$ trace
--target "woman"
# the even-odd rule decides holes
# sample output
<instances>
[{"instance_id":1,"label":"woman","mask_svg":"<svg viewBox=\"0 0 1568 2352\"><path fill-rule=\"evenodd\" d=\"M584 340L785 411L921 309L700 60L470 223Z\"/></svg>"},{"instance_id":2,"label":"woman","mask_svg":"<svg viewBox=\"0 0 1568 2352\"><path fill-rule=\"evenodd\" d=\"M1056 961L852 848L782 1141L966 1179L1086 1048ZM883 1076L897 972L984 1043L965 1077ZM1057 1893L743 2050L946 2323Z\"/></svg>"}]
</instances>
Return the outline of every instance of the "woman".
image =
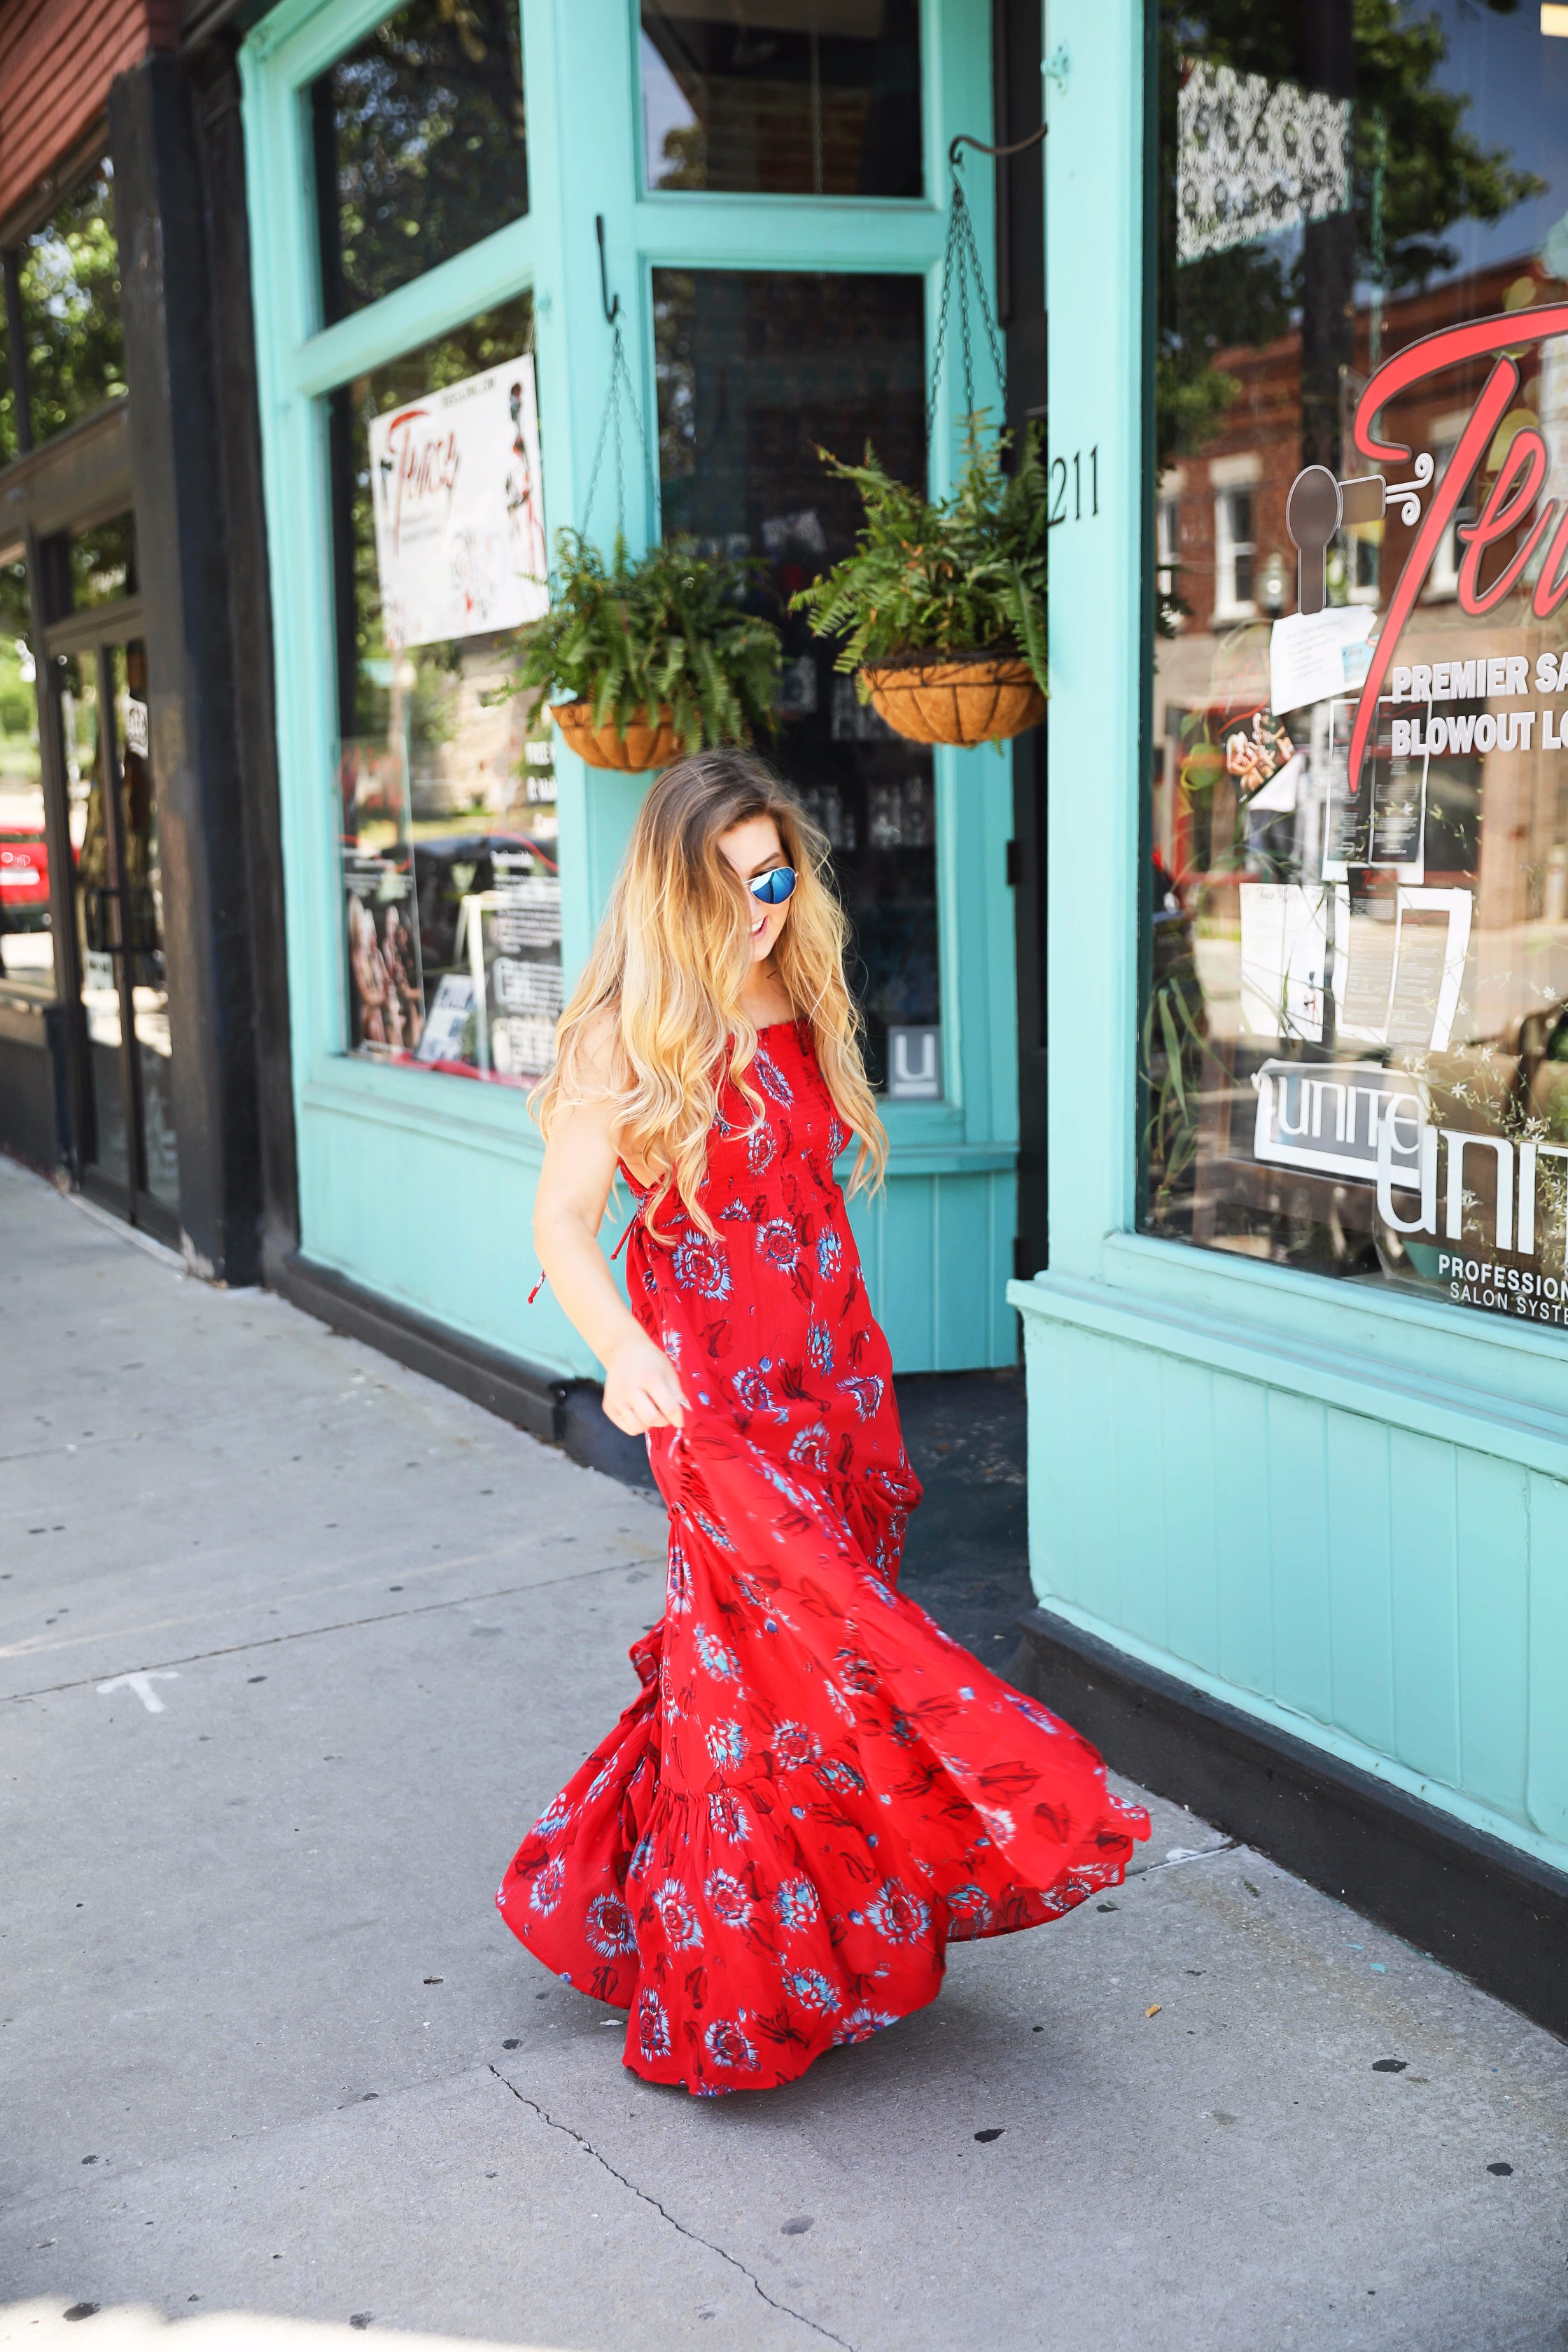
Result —
<instances>
[{"instance_id":1,"label":"woman","mask_svg":"<svg viewBox=\"0 0 1568 2352\"><path fill-rule=\"evenodd\" d=\"M631 1651L643 1691L525 1839L497 1896L507 1923L546 1965L593 1997L631 2010L625 2063L643 2077L707 2094L793 2080L828 2045L861 2040L935 1998L947 1942L1037 1925L1119 1880L1148 1817L1108 1792L1099 1758L1075 1733L980 1665L895 1590L905 1524L921 1491L902 1445L886 1341L872 1317L834 1166L852 1136L858 1146L851 1190L880 1179L886 1150L843 973L847 925L828 882L828 845L785 789L753 758L716 751L679 762L649 789L589 966L559 1024L557 1064L535 1098L548 1144L534 1218L539 1261L568 1315L605 1367L604 1409L619 1428L643 1434L670 1518L666 1615ZM627 1249L628 1313L595 1238L618 1165L638 1198Z\"/></svg>"}]
</instances>

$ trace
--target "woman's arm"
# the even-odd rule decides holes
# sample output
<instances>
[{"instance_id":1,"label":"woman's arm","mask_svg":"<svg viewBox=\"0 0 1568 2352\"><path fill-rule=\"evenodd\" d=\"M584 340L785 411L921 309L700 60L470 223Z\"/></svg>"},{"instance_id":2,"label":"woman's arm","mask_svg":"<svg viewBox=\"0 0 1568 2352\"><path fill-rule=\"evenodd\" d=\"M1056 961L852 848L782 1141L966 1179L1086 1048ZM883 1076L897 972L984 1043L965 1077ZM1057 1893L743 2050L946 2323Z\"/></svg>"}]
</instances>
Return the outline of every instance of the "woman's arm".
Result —
<instances>
[{"instance_id":1,"label":"woman's arm","mask_svg":"<svg viewBox=\"0 0 1568 2352\"><path fill-rule=\"evenodd\" d=\"M634 1436L658 1426L680 1426L687 1405L674 1365L645 1332L626 1306L596 1238L616 1172L617 1150L614 1100L592 1099L559 1105L549 1139L536 1195L533 1231L538 1259L567 1316L605 1367L604 1411L615 1424Z\"/></svg>"}]
</instances>

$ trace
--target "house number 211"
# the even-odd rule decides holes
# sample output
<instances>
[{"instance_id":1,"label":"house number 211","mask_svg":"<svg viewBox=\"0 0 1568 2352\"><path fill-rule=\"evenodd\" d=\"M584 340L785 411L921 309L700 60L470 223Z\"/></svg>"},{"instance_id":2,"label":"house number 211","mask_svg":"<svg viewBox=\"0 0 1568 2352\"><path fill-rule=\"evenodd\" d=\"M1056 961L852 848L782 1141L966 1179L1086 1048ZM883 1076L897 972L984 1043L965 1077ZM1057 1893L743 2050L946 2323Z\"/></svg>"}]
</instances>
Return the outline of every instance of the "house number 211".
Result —
<instances>
[{"instance_id":1,"label":"house number 211","mask_svg":"<svg viewBox=\"0 0 1568 2352\"><path fill-rule=\"evenodd\" d=\"M1088 452L1075 451L1069 458L1059 455L1050 461L1048 472L1051 499L1047 520L1049 526L1084 520L1086 512L1091 517L1098 516L1098 444ZM1071 512L1068 511L1070 477Z\"/></svg>"}]
</instances>

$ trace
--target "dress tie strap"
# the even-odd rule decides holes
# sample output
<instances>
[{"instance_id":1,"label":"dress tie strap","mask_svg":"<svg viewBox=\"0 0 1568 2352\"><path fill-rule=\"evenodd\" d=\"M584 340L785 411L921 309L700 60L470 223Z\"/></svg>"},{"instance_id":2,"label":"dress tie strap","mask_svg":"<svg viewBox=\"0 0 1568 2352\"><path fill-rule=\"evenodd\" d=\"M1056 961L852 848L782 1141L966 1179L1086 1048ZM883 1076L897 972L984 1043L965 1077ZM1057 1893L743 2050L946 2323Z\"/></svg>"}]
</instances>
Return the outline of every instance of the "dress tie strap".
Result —
<instances>
[{"instance_id":1,"label":"dress tie strap","mask_svg":"<svg viewBox=\"0 0 1568 2352\"><path fill-rule=\"evenodd\" d=\"M611 1255L610 1263L613 1265L625 1247L640 1213L642 1205L639 1202L637 1209L628 1221ZM527 1304L531 1307L547 1280L545 1273L542 1270L538 1279L527 1296Z\"/></svg>"}]
</instances>

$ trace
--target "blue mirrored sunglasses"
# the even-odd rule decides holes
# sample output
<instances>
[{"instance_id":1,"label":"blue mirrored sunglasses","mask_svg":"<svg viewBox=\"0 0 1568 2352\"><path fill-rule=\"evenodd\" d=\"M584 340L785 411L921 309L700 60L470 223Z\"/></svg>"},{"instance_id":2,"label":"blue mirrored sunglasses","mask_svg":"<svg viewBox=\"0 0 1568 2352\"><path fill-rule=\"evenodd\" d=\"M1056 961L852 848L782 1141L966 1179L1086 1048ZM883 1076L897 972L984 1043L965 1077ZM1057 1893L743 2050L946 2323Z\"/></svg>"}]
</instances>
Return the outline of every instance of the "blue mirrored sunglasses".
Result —
<instances>
[{"instance_id":1,"label":"blue mirrored sunglasses","mask_svg":"<svg viewBox=\"0 0 1568 2352\"><path fill-rule=\"evenodd\" d=\"M796 886L796 871L785 864L752 877L748 882L749 890L758 900L770 905L780 905L791 897Z\"/></svg>"}]
</instances>

